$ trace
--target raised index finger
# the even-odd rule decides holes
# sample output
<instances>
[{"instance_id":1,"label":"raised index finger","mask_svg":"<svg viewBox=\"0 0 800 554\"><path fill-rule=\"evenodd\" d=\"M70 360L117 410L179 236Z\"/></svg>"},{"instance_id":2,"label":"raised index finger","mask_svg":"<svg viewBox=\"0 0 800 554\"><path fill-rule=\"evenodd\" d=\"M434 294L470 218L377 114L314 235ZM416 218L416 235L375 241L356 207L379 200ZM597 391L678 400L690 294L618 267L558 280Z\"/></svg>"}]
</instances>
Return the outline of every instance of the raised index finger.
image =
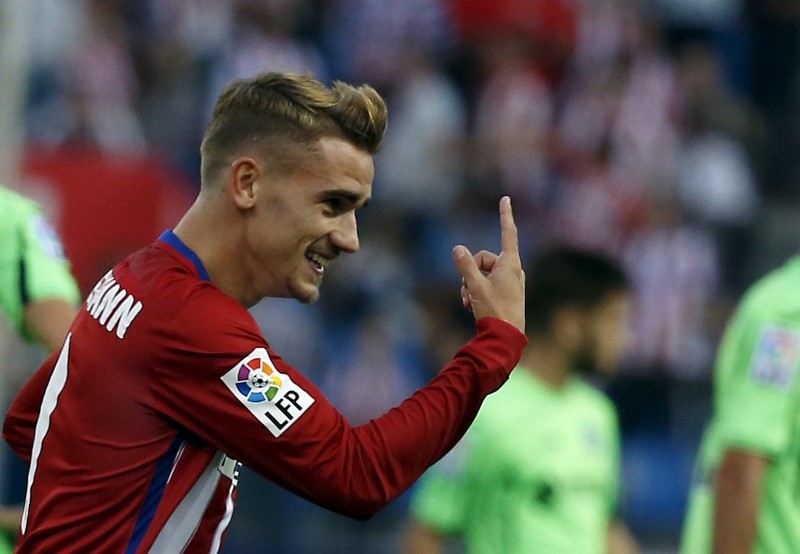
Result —
<instances>
[{"instance_id":1,"label":"raised index finger","mask_svg":"<svg viewBox=\"0 0 800 554\"><path fill-rule=\"evenodd\" d=\"M503 252L517 256L519 256L518 231L513 216L510 197L505 196L501 198L499 210L500 214L501 236L501 248Z\"/></svg>"}]
</instances>

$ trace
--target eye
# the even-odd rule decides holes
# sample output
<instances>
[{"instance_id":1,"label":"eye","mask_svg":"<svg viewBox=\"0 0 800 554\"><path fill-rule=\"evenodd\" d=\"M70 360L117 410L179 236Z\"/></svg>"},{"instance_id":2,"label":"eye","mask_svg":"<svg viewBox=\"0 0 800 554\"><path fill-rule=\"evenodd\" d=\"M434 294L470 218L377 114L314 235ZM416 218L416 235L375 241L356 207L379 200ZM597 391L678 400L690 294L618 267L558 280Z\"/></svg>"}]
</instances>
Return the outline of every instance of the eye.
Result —
<instances>
[{"instance_id":1,"label":"eye","mask_svg":"<svg viewBox=\"0 0 800 554\"><path fill-rule=\"evenodd\" d=\"M335 198L329 198L324 200L323 203L330 211L336 214L341 213L345 208L345 203L343 199L334 197Z\"/></svg>"}]
</instances>

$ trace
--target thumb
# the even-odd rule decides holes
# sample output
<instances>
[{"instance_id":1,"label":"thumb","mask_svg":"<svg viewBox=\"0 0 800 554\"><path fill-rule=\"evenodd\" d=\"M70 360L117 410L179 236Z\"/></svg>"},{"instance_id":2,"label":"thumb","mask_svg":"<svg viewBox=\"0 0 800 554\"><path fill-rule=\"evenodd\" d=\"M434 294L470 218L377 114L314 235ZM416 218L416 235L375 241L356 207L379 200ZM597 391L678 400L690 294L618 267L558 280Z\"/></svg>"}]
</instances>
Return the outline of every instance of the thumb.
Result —
<instances>
[{"instance_id":1,"label":"thumb","mask_svg":"<svg viewBox=\"0 0 800 554\"><path fill-rule=\"evenodd\" d=\"M465 283L468 288L477 286L479 281L483 276L474 258L466 247L459 245L453 249L453 254L456 266L458 270L464 279Z\"/></svg>"}]
</instances>

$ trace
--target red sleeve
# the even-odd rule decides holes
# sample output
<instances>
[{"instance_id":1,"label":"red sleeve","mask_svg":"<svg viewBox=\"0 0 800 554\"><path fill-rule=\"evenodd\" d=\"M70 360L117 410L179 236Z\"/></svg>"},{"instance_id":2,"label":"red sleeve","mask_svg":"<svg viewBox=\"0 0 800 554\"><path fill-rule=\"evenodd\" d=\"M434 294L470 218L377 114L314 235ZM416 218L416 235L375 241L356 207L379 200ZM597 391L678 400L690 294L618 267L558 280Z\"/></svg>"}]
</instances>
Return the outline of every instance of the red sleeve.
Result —
<instances>
[{"instance_id":1,"label":"red sleeve","mask_svg":"<svg viewBox=\"0 0 800 554\"><path fill-rule=\"evenodd\" d=\"M298 436L299 446L316 451L317 460L305 460L300 450L295 457L300 473L279 465L281 483L320 504L333 510L358 518L370 517L412 485L424 471L443 456L458 442L474 419L485 397L503 384L518 361L527 342L524 336L511 326L499 320L486 318L478 322L478 335L457 353L452 361L428 384L398 406L368 424L352 428L336 413L309 423L314 433L308 437ZM319 412L335 412L328 404ZM329 427L326 419L337 426Z\"/></svg>"},{"instance_id":2,"label":"red sleeve","mask_svg":"<svg viewBox=\"0 0 800 554\"><path fill-rule=\"evenodd\" d=\"M59 352L54 352L31 377L20 391L11 405L6 415L2 433L3 438L9 445L13 451L23 459L25 463L29 463L36 425L43 397L57 360Z\"/></svg>"},{"instance_id":3,"label":"red sleeve","mask_svg":"<svg viewBox=\"0 0 800 554\"><path fill-rule=\"evenodd\" d=\"M229 333L223 345L211 328L200 328L211 318L194 318L185 323L194 327L192 334L204 337L202 349L187 365L188 353L166 364L154 380L152 390L158 408L164 415L270 480L326 508L356 518L368 518L407 489L430 466L456 444L473 420L484 398L501 386L517 363L527 343L526 336L509 324L495 318L483 318L477 322L477 334L432 381L398 406L364 426L352 427L311 382L270 351L270 361L284 381L300 388L307 401L292 402L275 395L273 405L266 401L250 402L245 398L253 390L242 382L242 391L231 385L230 376L240 369L253 351L269 351L255 324L240 326L239 335ZM297 416L278 437L264 416L267 411L282 403L288 417Z\"/></svg>"}]
</instances>

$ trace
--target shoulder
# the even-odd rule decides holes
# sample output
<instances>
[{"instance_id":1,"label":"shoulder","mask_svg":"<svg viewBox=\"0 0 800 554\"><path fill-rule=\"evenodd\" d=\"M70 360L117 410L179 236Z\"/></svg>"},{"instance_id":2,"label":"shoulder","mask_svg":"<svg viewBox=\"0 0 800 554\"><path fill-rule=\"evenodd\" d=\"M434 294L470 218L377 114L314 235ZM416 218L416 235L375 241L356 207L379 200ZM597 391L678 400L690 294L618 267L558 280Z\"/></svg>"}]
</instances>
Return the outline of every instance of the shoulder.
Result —
<instances>
[{"instance_id":1,"label":"shoulder","mask_svg":"<svg viewBox=\"0 0 800 554\"><path fill-rule=\"evenodd\" d=\"M480 412L494 413L498 414L516 410L519 405L523 402L530 401L530 398L539 394L540 387L536 379L523 367L517 366L512 372L507 380L499 389L488 396L484 402Z\"/></svg>"},{"instance_id":2,"label":"shoulder","mask_svg":"<svg viewBox=\"0 0 800 554\"><path fill-rule=\"evenodd\" d=\"M37 212L41 210L39 204L33 200L17 192L0 185L0 202L4 207L5 213L25 214Z\"/></svg>"},{"instance_id":3,"label":"shoulder","mask_svg":"<svg viewBox=\"0 0 800 554\"><path fill-rule=\"evenodd\" d=\"M588 410L594 412L597 416L616 424L617 418L617 412L616 407L606 393L596 386L580 378L575 378L572 384L575 396L582 405Z\"/></svg>"},{"instance_id":4,"label":"shoulder","mask_svg":"<svg viewBox=\"0 0 800 554\"><path fill-rule=\"evenodd\" d=\"M745 293L737 309L737 316L742 316L767 319L776 317L783 318L800 326L800 256L794 256L781 266L764 276L753 284Z\"/></svg>"},{"instance_id":5,"label":"shoulder","mask_svg":"<svg viewBox=\"0 0 800 554\"><path fill-rule=\"evenodd\" d=\"M3 217L0 221L0 229L2 229L2 238L7 239L19 240L21 236L34 232L34 239L38 232L38 227L45 223L44 212L39 204L33 200L5 187L0 186L0 205L2 209Z\"/></svg>"},{"instance_id":6,"label":"shoulder","mask_svg":"<svg viewBox=\"0 0 800 554\"><path fill-rule=\"evenodd\" d=\"M522 421L526 421L547 409L546 406L548 397L544 385L526 369L518 366L514 370L507 381L496 391L488 396L481 407L473 425L476 433L501 436L510 427L518 427Z\"/></svg>"},{"instance_id":7,"label":"shoulder","mask_svg":"<svg viewBox=\"0 0 800 554\"><path fill-rule=\"evenodd\" d=\"M164 333L175 339L194 344L203 350L214 351L224 348L225 341L231 336L261 336L257 325L247 310L233 299L218 289L213 283L200 278L195 270L168 250L155 243L127 257L97 283L87 298L87 307L103 304L107 295L120 294L124 290L130 297L133 304L139 304L142 318L153 332Z\"/></svg>"},{"instance_id":8,"label":"shoulder","mask_svg":"<svg viewBox=\"0 0 800 554\"><path fill-rule=\"evenodd\" d=\"M739 368L732 373L747 373L754 369L753 365L771 372L777 371L782 374L789 370L793 375L800 351L800 257L793 257L782 266L763 277L750 287L736 308L726 329L717 356L718 371Z\"/></svg>"}]
</instances>

